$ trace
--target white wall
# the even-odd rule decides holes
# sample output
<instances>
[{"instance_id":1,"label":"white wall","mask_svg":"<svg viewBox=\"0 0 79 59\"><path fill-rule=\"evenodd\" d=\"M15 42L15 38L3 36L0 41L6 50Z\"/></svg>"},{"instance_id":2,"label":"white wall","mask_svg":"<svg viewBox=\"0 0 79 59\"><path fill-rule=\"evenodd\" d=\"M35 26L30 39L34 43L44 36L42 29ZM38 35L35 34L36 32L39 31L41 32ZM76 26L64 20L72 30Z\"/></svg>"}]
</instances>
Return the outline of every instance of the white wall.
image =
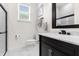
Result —
<instances>
[{"instance_id":1,"label":"white wall","mask_svg":"<svg viewBox=\"0 0 79 59\"><path fill-rule=\"evenodd\" d=\"M31 39L34 37L32 36L36 34L36 24L35 26L36 22L36 10L37 12L36 8L36 4L30 4L31 9L30 10L31 13L30 14L31 19L30 17L31 21L29 22L21 22L17 21L18 17L18 4L16 3L5 3L7 4L4 3L3 5L7 11L8 13L8 49L12 49L19 48L23 46L25 44L26 40ZM20 35L20 38L18 39L15 38L16 35Z\"/></svg>"},{"instance_id":2,"label":"white wall","mask_svg":"<svg viewBox=\"0 0 79 59\"><path fill-rule=\"evenodd\" d=\"M48 22L48 26L49 32L57 32L57 33L61 30L63 29L56 29L52 28L52 15L51 17L52 13L52 7L51 3L45 3L46 6L44 6L44 13L45 11L44 16L44 20ZM74 4L76 5L72 7L75 7L75 20L78 24L79 20L79 4ZM79 28L68 28L66 29L62 28L68 32L71 32L71 34L76 34L77 33L78 35L79 31Z\"/></svg>"}]
</instances>

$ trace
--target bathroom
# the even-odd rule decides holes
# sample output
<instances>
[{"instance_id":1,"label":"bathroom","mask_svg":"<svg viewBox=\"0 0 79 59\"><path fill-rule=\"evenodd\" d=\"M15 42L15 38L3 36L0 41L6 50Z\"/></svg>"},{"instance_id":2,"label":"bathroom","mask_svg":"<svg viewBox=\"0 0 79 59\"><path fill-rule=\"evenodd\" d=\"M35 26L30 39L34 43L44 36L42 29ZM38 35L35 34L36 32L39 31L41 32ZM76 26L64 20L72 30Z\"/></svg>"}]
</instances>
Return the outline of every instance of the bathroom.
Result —
<instances>
[{"instance_id":1,"label":"bathroom","mask_svg":"<svg viewBox=\"0 0 79 59\"><path fill-rule=\"evenodd\" d=\"M79 3L1 3L1 6L3 6L7 13L6 16L7 16L6 18L7 22L6 26L7 24L7 35L6 33L7 37L5 38L7 38L5 47L6 51L5 52L7 53L4 53L0 56L4 55L5 56L57 56L55 55L59 56L63 55L72 56L75 54L73 53L78 54L79 53L75 53L77 52L72 53L75 48L78 47L79 42L78 38L79 32L79 26L78 24L79 20L78 22L79 16L78 18L79 12ZM65 51L63 54L61 50L62 48L57 51L56 55L53 54L53 48L46 46L47 48L42 48L44 47L46 47L41 45L45 43L42 42L43 39L50 40L52 39L53 37L53 40L57 40L58 44L60 44L61 41L62 43L62 45L67 45L72 47L68 49L70 50L66 50L66 51L70 51L70 53L66 53L65 55ZM57 15L56 13L58 12L57 10L57 6L59 7L63 5L69 5L65 7L67 8L63 11L61 11L67 14L69 13L71 14L70 16L66 16L66 15L64 16L68 17L72 16L73 17L69 19L73 22L75 22L75 25L74 23L72 24L73 23L64 24L65 25L70 25L68 26L62 26L60 23L58 27L57 23L56 19L55 19ZM25 17L24 19L21 18L22 14L20 14L22 11L27 13L29 17L26 21ZM21 7L26 8L26 7L28 8L28 12L23 10L24 9L20 10ZM45 50L45 52L41 50L45 49L43 50ZM49 42L48 44L50 45ZM60 48L59 46L57 47ZM69 20L68 18L67 20ZM66 21L64 22L66 23ZM77 40L74 40L75 39ZM61 51L61 54L60 52Z\"/></svg>"}]
</instances>

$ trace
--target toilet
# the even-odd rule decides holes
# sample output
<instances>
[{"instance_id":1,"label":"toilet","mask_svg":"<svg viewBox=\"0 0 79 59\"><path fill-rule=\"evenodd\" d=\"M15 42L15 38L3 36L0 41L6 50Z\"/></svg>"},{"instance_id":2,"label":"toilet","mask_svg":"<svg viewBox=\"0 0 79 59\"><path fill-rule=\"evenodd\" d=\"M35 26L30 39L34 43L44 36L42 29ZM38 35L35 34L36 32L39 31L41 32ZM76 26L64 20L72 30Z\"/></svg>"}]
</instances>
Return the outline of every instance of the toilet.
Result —
<instances>
[{"instance_id":1,"label":"toilet","mask_svg":"<svg viewBox=\"0 0 79 59\"><path fill-rule=\"evenodd\" d=\"M35 39L28 39L30 40L26 40L26 46L33 45L34 47L37 43L38 44L39 41Z\"/></svg>"}]
</instances>

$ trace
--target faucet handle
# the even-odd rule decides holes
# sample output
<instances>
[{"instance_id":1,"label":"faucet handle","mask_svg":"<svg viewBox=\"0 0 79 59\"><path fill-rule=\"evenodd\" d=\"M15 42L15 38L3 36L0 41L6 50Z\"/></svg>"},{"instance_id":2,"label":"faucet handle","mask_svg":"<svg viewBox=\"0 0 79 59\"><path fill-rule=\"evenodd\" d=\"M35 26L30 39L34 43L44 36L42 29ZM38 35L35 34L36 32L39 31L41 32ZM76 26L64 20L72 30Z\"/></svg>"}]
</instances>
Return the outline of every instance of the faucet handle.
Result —
<instances>
[{"instance_id":1,"label":"faucet handle","mask_svg":"<svg viewBox=\"0 0 79 59\"><path fill-rule=\"evenodd\" d=\"M68 32L67 35L71 35L72 34Z\"/></svg>"},{"instance_id":2,"label":"faucet handle","mask_svg":"<svg viewBox=\"0 0 79 59\"><path fill-rule=\"evenodd\" d=\"M61 30L62 34L66 34L66 31L65 30Z\"/></svg>"},{"instance_id":3,"label":"faucet handle","mask_svg":"<svg viewBox=\"0 0 79 59\"><path fill-rule=\"evenodd\" d=\"M62 34L60 31L59 34Z\"/></svg>"}]
</instances>

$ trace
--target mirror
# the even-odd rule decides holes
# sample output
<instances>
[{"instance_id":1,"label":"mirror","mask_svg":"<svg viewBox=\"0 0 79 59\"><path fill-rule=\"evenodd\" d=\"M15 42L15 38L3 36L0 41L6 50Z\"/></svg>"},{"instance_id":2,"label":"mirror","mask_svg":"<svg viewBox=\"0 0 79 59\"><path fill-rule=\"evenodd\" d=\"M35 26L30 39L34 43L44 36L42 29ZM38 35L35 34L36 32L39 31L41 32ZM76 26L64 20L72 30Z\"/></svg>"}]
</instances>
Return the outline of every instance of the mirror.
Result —
<instances>
[{"instance_id":1,"label":"mirror","mask_svg":"<svg viewBox=\"0 0 79 59\"><path fill-rule=\"evenodd\" d=\"M75 24L74 23L74 11L73 4L69 3L56 3L56 26L71 25Z\"/></svg>"},{"instance_id":2,"label":"mirror","mask_svg":"<svg viewBox=\"0 0 79 59\"><path fill-rule=\"evenodd\" d=\"M75 14L75 11L74 13L75 8L74 7L74 3L52 3L52 27L55 28L79 28L79 26L77 22L75 22L75 16L74 18Z\"/></svg>"}]
</instances>

